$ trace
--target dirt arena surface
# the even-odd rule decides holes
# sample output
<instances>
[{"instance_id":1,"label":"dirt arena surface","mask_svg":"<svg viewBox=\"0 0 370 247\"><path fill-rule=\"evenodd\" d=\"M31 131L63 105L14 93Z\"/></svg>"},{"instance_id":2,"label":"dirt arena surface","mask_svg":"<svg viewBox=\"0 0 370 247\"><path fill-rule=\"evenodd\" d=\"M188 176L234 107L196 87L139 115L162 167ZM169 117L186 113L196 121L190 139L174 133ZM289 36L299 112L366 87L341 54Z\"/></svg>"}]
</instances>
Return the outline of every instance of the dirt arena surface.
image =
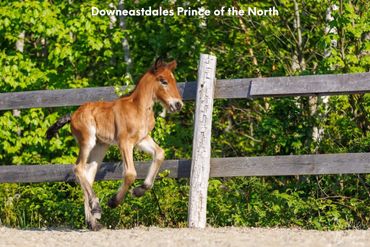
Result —
<instances>
[{"instance_id":1,"label":"dirt arena surface","mask_svg":"<svg viewBox=\"0 0 370 247\"><path fill-rule=\"evenodd\" d=\"M153 227L147 228L139 228L120 230L112 230L104 229L98 232L92 232L85 230L51 229L20 230L2 227L0 227L0 247L4 246L29 247L34 246L43 247L66 246L70 247L79 246L137 246L162 247L167 246L182 247L189 246L193 247L202 246L220 246L224 247L231 246L245 247L254 246L273 246L277 247L298 246L312 246L316 247L327 246L360 247L370 246L370 230L334 231L329 232L293 229L265 228L238 228L234 227L226 228L207 228L203 230L195 229L180 229L158 228Z\"/></svg>"}]
</instances>

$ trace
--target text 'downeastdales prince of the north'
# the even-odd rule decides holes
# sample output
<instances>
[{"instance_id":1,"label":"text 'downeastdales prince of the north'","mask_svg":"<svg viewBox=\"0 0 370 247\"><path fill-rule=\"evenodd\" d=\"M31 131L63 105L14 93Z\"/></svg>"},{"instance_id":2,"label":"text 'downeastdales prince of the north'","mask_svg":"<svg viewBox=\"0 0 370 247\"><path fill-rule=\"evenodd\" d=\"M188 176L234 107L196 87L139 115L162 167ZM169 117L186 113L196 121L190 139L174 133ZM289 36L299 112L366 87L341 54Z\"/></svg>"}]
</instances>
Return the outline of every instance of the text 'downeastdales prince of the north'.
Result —
<instances>
[{"instance_id":1,"label":"text 'downeastdales prince of the north'","mask_svg":"<svg viewBox=\"0 0 370 247\"><path fill-rule=\"evenodd\" d=\"M210 15L219 16L279 16L279 10L274 6L267 8L263 9L255 7L249 7L245 9L239 9L232 7L220 7L222 8L212 10L201 7L202 8L190 8L178 7L174 9L166 9L161 7L157 8L147 7L149 8L131 9L125 9L121 10L117 9L100 9L95 6L91 8L91 12L92 16L173 16L177 15L188 16L212 16Z\"/></svg>"}]
</instances>

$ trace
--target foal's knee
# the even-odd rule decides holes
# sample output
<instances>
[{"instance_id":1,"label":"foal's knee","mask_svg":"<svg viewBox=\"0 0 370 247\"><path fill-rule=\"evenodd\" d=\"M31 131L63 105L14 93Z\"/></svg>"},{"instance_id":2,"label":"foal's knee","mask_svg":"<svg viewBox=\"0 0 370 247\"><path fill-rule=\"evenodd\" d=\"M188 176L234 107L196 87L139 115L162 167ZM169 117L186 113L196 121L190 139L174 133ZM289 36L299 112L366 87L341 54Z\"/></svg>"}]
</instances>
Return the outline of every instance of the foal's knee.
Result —
<instances>
[{"instance_id":1,"label":"foal's knee","mask_svg":"<svg viewBox=\"0 0 370 247\"><path fill-rule=\"evenodd\" d=\"M156 157L155 157L157 161L162 162L164 161L165 157L165 153L163 149L159 147L156 151Z\"/></svg>"}]
</instances>

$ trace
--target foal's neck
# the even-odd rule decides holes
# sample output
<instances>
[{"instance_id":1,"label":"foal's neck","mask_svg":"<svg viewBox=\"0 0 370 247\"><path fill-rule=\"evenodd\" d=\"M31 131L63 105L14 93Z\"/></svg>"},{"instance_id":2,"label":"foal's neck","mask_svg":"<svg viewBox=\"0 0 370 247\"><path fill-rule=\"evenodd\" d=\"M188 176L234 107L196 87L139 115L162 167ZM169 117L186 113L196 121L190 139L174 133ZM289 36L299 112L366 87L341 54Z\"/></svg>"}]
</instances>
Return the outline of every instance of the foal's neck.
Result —
<instances>
[{"instance_id":1,"label":"foal's neck","mask_svg":"<svg viewBox=\"0 0 370 247\"><path fill-rule=\"evenodd\" d=\"M137 86L131 95L133 101L137 106L139 110L143 111L148 112L148 113L153 111L153 107L155 100L154 84L151 82L154 80L153 75L146 73L140 80L137 85Z\"/></svg>"}]
</instances>

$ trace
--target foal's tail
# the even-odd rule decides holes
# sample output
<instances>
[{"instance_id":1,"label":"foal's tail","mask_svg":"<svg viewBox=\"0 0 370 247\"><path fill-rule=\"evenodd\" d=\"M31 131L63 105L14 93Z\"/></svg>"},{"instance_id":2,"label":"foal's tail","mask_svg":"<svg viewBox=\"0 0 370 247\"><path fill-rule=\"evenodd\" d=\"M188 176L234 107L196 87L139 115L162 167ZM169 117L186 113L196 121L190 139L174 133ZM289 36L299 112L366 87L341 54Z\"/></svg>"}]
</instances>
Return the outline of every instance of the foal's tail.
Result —
<instances>
[{"instance_id":1,"label":"foal's tail","mask_svg":"<svg viewBox=\"0 0 370 247\"><path fill-rule=\"evenodd\" d=\"M56 123L55 123L50 127L48 129L46 133L46 138L49 140L56 134L59 129L63 127L63 126L71 121L71 115L70 113L58 119Z\"/></svg>"}]
</instances>

